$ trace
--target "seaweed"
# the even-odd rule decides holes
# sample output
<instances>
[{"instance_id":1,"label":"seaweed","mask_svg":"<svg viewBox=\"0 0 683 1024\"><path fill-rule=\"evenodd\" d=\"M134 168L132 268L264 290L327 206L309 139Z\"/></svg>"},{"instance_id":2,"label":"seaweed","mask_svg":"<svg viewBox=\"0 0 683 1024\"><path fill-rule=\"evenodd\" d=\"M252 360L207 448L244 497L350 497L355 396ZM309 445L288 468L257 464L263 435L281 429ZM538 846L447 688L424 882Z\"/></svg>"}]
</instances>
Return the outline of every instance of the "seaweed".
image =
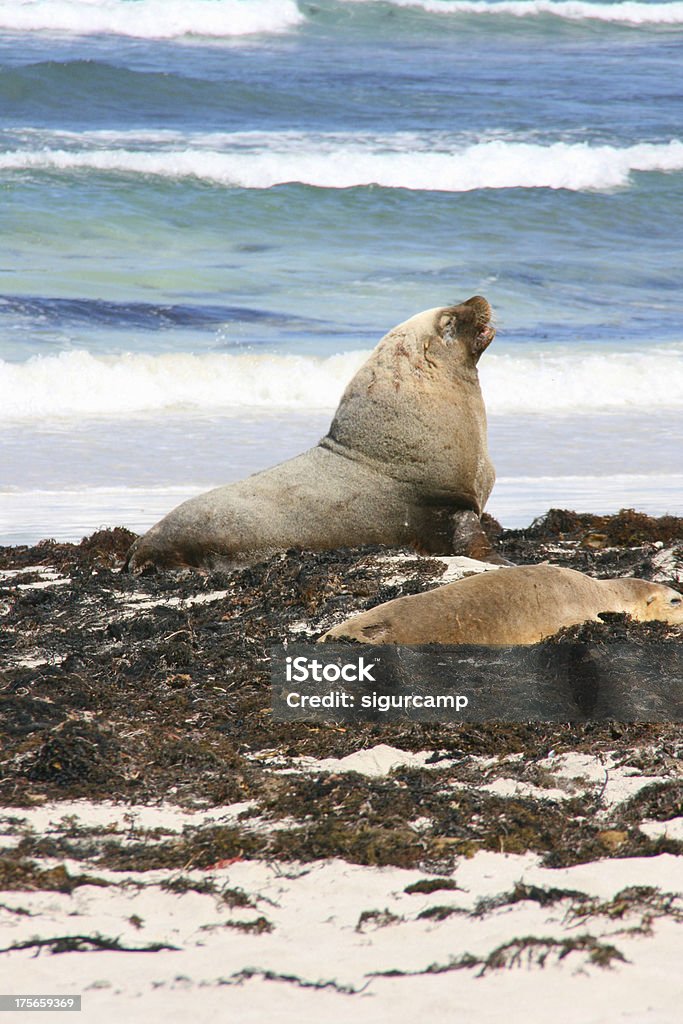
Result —
<instances>
[{"instance_id":1,"label":"seaweed","mask_svg":"<svg viewBox=\"0 0 683 1024\"><path fill-rule=\"evenodd\" d=\"M504 764L507 776L552 786L537 765L551 753L623 751L624 761L653 776L680 757L683 745L680 725L617 722L422 725L409 722L338 725L275 722L270 712L269 646L319 635L333 623L384 598L434 587L443 568L437 558L416 558L414 551L368 548L322 552L289 551L231 572L183 572L132 576L119 571L133 534L118 529L99 532L75 545L46 541L32 547L0 548L0 565L15 574L0 580L3 635L0 645L0 802L6 807L29 807L51 800L87 799L156 804L165 800L190 809L252 801L237 825L186 829L181 836L130 836L124 847L113 837L80 834L23 838L7 862L5 880L26 878L26 887L72 884L40 871L29 858L83 856L118 871L169 868L180 888L186 871L258 856L286 862L341 856L360 864L389 865L449 872L459 858L483 850L538 853L548 865L566 865L604 857L645 856L681 851L682 843L666 837L651 839L637 828L643 818L663 820L682 814L680 783L658 781L598 822L598 795L555 803L539 798L503 798L478 790L479 758L524 757ZM651 518L628 510L609 518L553 510L526 531L507 531L490 519L483 524L497 550L516 560L552 560L599 575L654 575L653 556L662 546L683 540L683 520L673 517ZM269 767L269 758L336 758L382 743L410 751L434 750L429 769L400 769L379 780L346 773L305 772L281 775ZM635 623L622 616L606 616L603 622L574 627L546 644L548 650L590 645L599 651L624 640L644 646L680 642L681 630L656 623ZM409 824L420 818L429 824L418 831ZM50 568L61 574L58 581L43 575Z\"/></svg>"}]
</instances>

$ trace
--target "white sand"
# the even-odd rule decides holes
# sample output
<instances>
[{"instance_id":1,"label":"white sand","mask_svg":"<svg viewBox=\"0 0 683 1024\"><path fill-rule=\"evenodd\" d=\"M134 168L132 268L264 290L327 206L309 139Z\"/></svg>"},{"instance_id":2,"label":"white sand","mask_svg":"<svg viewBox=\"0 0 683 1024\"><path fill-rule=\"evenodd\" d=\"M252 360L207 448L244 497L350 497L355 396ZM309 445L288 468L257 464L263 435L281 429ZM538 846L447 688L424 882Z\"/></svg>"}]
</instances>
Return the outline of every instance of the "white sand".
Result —
<instances>
[{"instance_id":1,"label":"white sand","mask_svg":"<svg viewBox=\"0 0 683 1024\"><path fill-rule=\"evenodd\" d=\"M95 1024L210 1021L354 1024L424 1020L519 1024L676 1024L680 1019L683 898L679 896L673 912L644 923L644 906L621 917L604 912L584 918L571 915L571 896L546 906L527 899L472 914L478 903L511 892L516 884L575 891L604 902L629 886L653 887L667 893L683 894L683 858L670 855L602 860L560 869L542 867L539 856L482 852L458 863L451 876L459 888L408 895L406 886L431 876L426 871L365 867L338 860L291 864L236 860L205 870L111 871L96 864L98 843L114 840L123 847L142 838L151 845L188 828L240 823L256 828L267 826L250 816L251 802L188 812L169 805L137 806L71 801L0 813L0 847L12 848L29 830L54 840L76 827L92 829L93 853L84 862L41 859L41 868L64 863L71 875L86 873L114 884L80 886L70 895L46 891L0 892L0 923L3 946L64 935L103 936L136 948L161 942L178 948L159 952L84 951L59 954L14 951L1 957L4 992L83 994L82 1020ZM481 773L481 789L512 796L531 795L559 801L574 793L602 793L605 816L622 800L656 779L620 765L615 751L600 758L574 754L547 757L543 763L548 790L504 774L525 765L523 755L465 759ZM543 967L522 957L521 964L481 974L479 968L429 972L467 954L484 959L502 944L529 937L560 941L586 936L617 948L627 960L605 968L591 962L588 951L570 951L563 960L550 950ZM338 759L272 759L273 771L356 771L376 778L399 766L444 768L452 764L450 758L427 765L431 751L413 753L382 745ZM161 884L183 877L199 884L212 880L218 892L166 892ZM642 822L646 835L683 836L683 818L665 822ZM229 906L219 895L225 886L247 893L252 906ZM272 930L248 934L236 926L266 918ZM457 912L441 920L419 916L434 907L452 908ZM430 825L427 818L411 825L417 831ZM373 973L401 971L404 975L373 977ZM39 1018L29 1011L20 1021Z\"/></svg>"},{"instance_id":2,"label":"white sand","mask_svg":"<svg viewBox=\"0 0 683 1024\"><path fill-rule=\"evenodd\" d=\"M330 1021L411 1021L418 1015L449 1022L456 1010L473 1020L519 1022L554 1020L566 1022L677 1021L681 925L666 919L655 920L649 937L626 931L640 924L640 915L617 921L605 916L578 923L566 918L567 900L545 908L526 900L474 917L459 913L442 921L418 920L419 913L437 905L471 910L478 900L511 890L516 882L573 889L608 900L626 886L651 885L679 892L683 889L683 862L670 856L602 862L560 870L541 868L536 858L482 853L458 866L453 876L462 890L408 896L406 886L425 876L423 872L358 867L340 861L286 866L244 861L220 871L190 873L198 881L209 877L249 893L256 907L230 909L213 895L166 893L145 874L120 874L117 889L82 886L70 896L54 893L13 893L2 896L3 940L8 944L40 936L99 934L119 938L122 944L169 943L179 950L153 953L88 952L35 956L33 950L6 955L5 968L14 992L83 993L85 1021L210 1020L215 1014L242 1021L316 1021L323 1016ZM560 963L551 955L544 967L523 966L479 976L476 969L390 978L370 977L376 971L422 972L466 953L484 957L503 943L526 936L561 939L587 934L618 947L629 962L607 970L590 964L584 952L572 952ZM227 922L253 921L262 915L274 926L270 933L245 935ZM367 911L389 911L398 920L382 927L371 921L358 929L359 917ZM290 981L235 980L245 969L289 977ZM300 986L321 981L355 989L360 995ZM39 917L10 913L17 906ZM96 872L101 877L116 877L110 872Z\"/></svg>"}]
</instances>

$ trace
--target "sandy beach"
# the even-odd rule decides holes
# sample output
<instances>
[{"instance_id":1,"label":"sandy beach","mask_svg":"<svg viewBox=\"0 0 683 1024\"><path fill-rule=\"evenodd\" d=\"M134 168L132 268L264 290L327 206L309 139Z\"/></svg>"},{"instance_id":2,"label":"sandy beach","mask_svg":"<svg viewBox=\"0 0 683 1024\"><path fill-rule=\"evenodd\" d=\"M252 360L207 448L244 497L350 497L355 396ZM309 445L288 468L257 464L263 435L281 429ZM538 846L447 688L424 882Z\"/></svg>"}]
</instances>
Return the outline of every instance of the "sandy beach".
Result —
<instances>
[{"instance_id":1,"label":"sandy beach","mask_svg":"<svg viewBox=\"0 0 683 1024\"><path fill-rule=\"evenodd\" d=\"M352 612L401 594L421 592L473 569L464 560L427 558L408 551L291 552L235 573L181 573L132 577L119 571L131 534L116 530L97 533L79 545L53 543L0 549L2 625L0 796L0 909L5 986L14 992L82 995L84 1021L207 1020L226 1013L239 1020L412 1020L416 1014L494 1021L537 1021L672 1024L680 1006L679 952L683 904L680 724L600 722L454 725L281 723L271 717L267 649L275 643L313 638ZM552 560L599 576L636 574L682 588L683 522L628 513L604 518L554 511L532 529L499 532L489 523L498 550L520 561ZM603 649L619 633L637 644L681 642L681 628L618 621L567 632Z\"/></svg>"}]
</instances>

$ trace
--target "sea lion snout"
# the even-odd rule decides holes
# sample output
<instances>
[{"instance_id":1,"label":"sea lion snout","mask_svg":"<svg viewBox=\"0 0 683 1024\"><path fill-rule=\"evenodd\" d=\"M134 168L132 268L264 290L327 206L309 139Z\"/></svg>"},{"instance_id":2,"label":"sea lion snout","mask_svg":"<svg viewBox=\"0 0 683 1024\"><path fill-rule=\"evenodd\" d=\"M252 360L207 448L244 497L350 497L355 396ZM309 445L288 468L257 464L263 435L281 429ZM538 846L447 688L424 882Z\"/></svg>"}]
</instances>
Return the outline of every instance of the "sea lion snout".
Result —
<instances>
[{"instance_id":1,"label":"sea lion snout","mask_svg":"<svg viewBox=\"0 0 683 1024\"><path fill-rule=\"evenodd\" d=\"M465 301L462 305L475 311L479 323L482 324L488 323L492 315L492 309L488 301L482 296L476 295Z\"/></svg>"},{"instance_id":2,"label":"sea lion snout","mask_svg":"<svg viewBox=\"0 0 683 1024\"><path fill-rule=\"evenodd\" d=\"M493 340L496 333L495 329L490 323L493 313L489 302L482 296L475 296L465 301L464 305L473 311L475 316L475 322L473 326L474 335L472 343L473 353L477 359Z\"/></svg>"}]
</instances>

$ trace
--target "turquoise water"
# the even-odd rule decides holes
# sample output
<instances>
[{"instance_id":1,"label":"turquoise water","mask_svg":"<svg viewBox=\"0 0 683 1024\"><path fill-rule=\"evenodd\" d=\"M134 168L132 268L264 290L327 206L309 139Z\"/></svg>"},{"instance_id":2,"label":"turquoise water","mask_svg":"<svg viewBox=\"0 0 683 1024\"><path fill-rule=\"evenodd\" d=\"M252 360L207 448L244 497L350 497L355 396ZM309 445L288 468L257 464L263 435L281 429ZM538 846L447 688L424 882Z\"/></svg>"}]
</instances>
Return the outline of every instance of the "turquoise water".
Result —
<instances>
[{"instance_id":1,"label":"turquoise water","mask_svg":"<svg viewBox=\"0 0 683 1024\"><path fill-rule=\"evenodd\" d=\"M683 235L683 3L460 2L453 0L294 3L289 0L6 0L0 11L0 414L0 537L17 542L46 536L77 537L100 525L148 526L180 493L237 478L302 449L322 435L346 380L383 333L417 311L484 293L495 309L498 336L480 364L498 480L489 508L508 525L523 524L552 504L606 509L631 504L655 512L682 511L683 347L680 246Z\"/></svg>"}]
</instances>

